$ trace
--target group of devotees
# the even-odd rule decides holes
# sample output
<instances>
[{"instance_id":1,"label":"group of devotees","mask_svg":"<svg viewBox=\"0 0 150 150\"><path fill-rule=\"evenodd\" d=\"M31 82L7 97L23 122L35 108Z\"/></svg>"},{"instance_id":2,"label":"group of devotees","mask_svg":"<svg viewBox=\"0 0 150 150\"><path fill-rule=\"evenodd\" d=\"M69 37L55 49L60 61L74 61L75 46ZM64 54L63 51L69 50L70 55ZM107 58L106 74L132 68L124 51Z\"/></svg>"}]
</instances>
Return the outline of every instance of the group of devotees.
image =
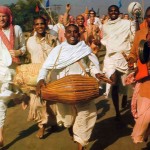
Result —
<instances>
[{"instance_id":1,"label":"group of devotees","mask_svg":"<svg viewBox=\"0 0 150 150\"><path fill-rule=\"evenodd\" d=\"M119 122L123 121L119 109L119 93L123 94L122 95L121 105L124 109L127 105L127 84L129 83L128 78L134 87L133 96L131 104L131 111L135 120L135 124L131 136L134 143L140 143L148 140L150 119L150 92L148 91L150 83L150 77L148 73L150 66L149 60L143 64L139 59L139 44L141 40L145 40L147 44L148 48L150 48L150 7L147 8L144 19L145 23L137 32L135 23L128 20L121 19L119 16L120 12L118 6L112 5L108 7L108 13L109 17L108 21L103 24L101 23L94 10L86 11L82 14L78 15L75 20L70 14L71 5L67 4L65 14L58 17L58 23L54 25L53 29L49 29L49 22L45 15L36 16L33 21L33 31L30 37L25 41L21 27L13 24L13 19L11 10L5 6L0 6L0 147L4 147L3 130L8 102L13 101L17 104L22 103L23 110L29 106L29 115L27 119L37 121L39 129L36 135L39 139L43 138L44 132L46 127L51 126L51 129L56 130L60 126L67 128L72 140L78 144L78 150L84 150L89 142L93 129L96 123L97 116L97 112L94 100L87 101L79 103L71 104L41 100L40 94L41 88L50 82L58 80L69 75L91 76L99 81L100 84L102 80L107 83L106 92L107 96L111 96L115 110L115 121ZM34 69L34 64L40 64L39 72L37 75L35 87L27 93L25 93L15 86L14 81L16 74L16 68L22 64L20 58L27 56L27 54L30 54L30 64ZM100 50L102 45L106 47L106 53L103 63L103 68L101 68L99 62L97 54ZM148 74L139 79L135 78L144 64ZM129 74L129 71L132 70L132 74ZM29 71L27 75L31 75Z\"/></svg>"}]
</instances>

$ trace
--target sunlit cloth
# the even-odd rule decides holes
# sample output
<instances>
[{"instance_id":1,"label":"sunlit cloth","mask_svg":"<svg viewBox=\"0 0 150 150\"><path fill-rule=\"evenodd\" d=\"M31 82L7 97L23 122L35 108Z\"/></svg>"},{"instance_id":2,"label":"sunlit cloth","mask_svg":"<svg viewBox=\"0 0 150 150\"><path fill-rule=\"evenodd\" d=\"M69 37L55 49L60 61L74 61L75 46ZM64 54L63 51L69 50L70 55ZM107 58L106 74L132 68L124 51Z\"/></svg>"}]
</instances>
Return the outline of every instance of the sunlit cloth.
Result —
<instances>
[{"instance_id":1,"label":"sunlit cloth","mask_svg":"<svg viewBox=\"0 0 150 150\"><path fill-rule=\"evenodd\" d=\"M137 105L136 110L137 108L137 112L136 116L135 114L133 115L137 118L135 118L135 125L133 129L133 131L131 135L132 138L134 143L138 143L143 142L148 138L148 135L150 135L150 125L149 127L150 123L150 99L143 97L142 97L139 95L138 94L137 101Z\"/></svg>"},{"instance_id":2,"label":"sunlit cloth","mask_svg":"<svg viewBox=\"0 0 150 150\"><path fill-rule=\"evenodd\" d=\"M47 69L52 69L56 61L55 70L56 69L60 69L65 67L69 65L86 56L91 53L91 51L90 47L87 46L84 41L79 42L77 45L71 45L66 42L64 42L60 45L54 48L48 56L48 59L47 59L42 67L46 66L49 68ZM59 58L56 63L57 57L59 53L60 51L60 54ZM50 61L46 61L48 60L52 60L49 62Z\"/></svg>"},{"instance_id":3,"label":"sunlit cloth","mask_svg":"<svg viewBox=\"0 0 150 150\"><path fill-rule=\"evenodd\" d=\"M97 69L97 73L98 73L102 72L100 70L99 63L97 58L92 52L90 47L86 45L84 41L80 41L77 45L71 45L66 42L64 42L60 45L59 45L53 49L44 63L42 69L40 70L40 74L37 80L38 81L44 78L48 71L48 69L62 69L74 63L84 57L88 56L88 57L92 63L93 63L96 68L94 72L95 74Z\"/></svg>"}]
</instances>

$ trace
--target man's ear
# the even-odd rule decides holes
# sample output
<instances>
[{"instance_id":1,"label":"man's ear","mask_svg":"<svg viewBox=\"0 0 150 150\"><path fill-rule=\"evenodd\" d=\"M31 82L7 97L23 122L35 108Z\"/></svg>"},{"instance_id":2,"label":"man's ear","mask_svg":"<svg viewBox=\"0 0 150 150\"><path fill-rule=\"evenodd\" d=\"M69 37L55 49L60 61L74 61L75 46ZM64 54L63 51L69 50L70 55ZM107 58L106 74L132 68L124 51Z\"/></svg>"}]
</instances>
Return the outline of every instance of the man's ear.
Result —
<instances>
[{"instance_id":1,"label":"man's ear","mask_svg":"<svg viewBox=\"0 0 150 150\"><path fill-rule=\"evenodd\" d=\"M64 37L66 38L66 33L64 33Z\"/></svg>"},{"instance_id":2,"label":"man's ear","mask_svg":"<svg viewBox=\"0 0 150 150\"><path fill-rule=\"evenodd\" d=\"M35 30L35 25L31 26L33 27L33 30Z\"/></svg>"}]
</instances>

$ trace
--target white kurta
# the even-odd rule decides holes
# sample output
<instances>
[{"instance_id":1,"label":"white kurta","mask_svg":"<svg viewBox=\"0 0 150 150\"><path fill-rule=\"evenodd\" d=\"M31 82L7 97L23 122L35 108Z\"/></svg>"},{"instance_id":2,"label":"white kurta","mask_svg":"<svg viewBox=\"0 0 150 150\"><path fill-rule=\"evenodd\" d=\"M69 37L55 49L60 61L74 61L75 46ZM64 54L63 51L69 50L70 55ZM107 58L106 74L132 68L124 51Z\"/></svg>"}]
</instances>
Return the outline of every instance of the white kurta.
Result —
<instances>
[{"instance_id":1,"label":"white kurta","mask_svg":"<svg viewBox=\"0 0 150 150\"><path fill-rule=\"evenodd\" d=\"M95 19L94 24L98 26L100 30L102 29L102 25L101 20L97 17L95 17ZM90 25L90 19L88 19L87 22L88 25Z\"/></svg>"},{"instance_id":2,"label":"white kurta","mask_svg":"<svg viewBox=\"0 0 150 150\"><path fill-rule=\"evenodd\" d=\"M60 23L58 23L54 25L53 30L57 32L58 34L59 30L60 29L65 29L64 25Z\"/></svg>"},{"instance_id":3,"label":"white kurta","mask_svg":"<svg viewBox=\"0 0 150 150\"><path fill-rule=\"evenodd\" d=\"M56 107L54 106L56 105L50 105L48 108L45 100L42 104L40 98L35 95L37 94L31 93L30 94L30 108L28 118L28 120L34 120L39 123L38 124L39 128L42 128L43 126L43 124L47 124L49 120L49 124L52 125L56 124L55 118L52 113L50 114L47 113L48 109L50 109L49 113L50 112L55 112L51 110ZM41 38L42 39L37 38L36 34L33 35L35 36L32 36L28 39L27 44L27 49L31 56L31 62L34 63L38 63L43 64L48 55L51 51L54 48L49 45L51 44L47 44L45 37Z\"/></svg>"},{"instance_id":4,"label":"white kurta","mask_svg":"<svg viewBox=\"0 0 150 150\"><path fill-rule=\"evenodd\" d=\"M4 124L4 123L6 112L7 105L9 101L15 97L19 96L18 91L14 92L13 85L12 87L11 83L13 79L14 74L15 76L15 68L16 67L12 66L12 59L10 54L8 50L0 37L0 126L1 128ZM18 50L19 49L23 51L21 52L25 53L26 48L25 46L25 42L22 31L20 27L21 26L15 25L14 28L14 34L15 38L14 40L15 42L14 46L14 50ZM10 30L9 28L5 30L2 30L9 40L10 36Z\"/></svg>"},{"instance_id":5,"label":"white kurta","mask_svg":"<svg viewBox=\"0 0 150 150\"><path fill-rule=\"evenodd\" d=\"M132 26L130 21L128 20L124 20L119 18L117 19L112 21L110 20L105 24L103 25L102 32L103 36L101 42L105 47L106 45L106 54L104 60L104 71L108 77L110 77L112 73L113 74L115 70L119 70L121 72L126 73L128 68L127 63L125 59L122 54L123 50L127 55L130 53L131 45L133 41L135 33L135 26Z\"/></svg>"},{"instance_id":6,"label":"white kurta","mask_svg":"<svg viewBox=\"0 0 150 150\"><path fill-rule=\"evenodd\" d=\"M128 66L127 62L122 54L122 52L125 52L127 56L130 52L131 46L133 42L135 33L135 27L131 21L118 18L119 19L113 20L108 20L108 22L103 25L102 32L103 37L102 38L101 42L105 47L106 45L106 54L104 60L103 72L105 73L108 78L117 70L120 72L127 74L128 72ZM108 96L110 89L111 85L107 84L106 89L106 95ZM122 92L124 94L126 93L125 87L121 86L123 87ZM124 80L123 78L122 81ZM124 92L125 90L125 93Z\"/></svg>"},{"instance_id":7,"label":"white kurta","mask_svg":"<svg viewBox=\"0 0 150 150\"><path fill-rule=\"evenodd\" d=\"M28 38L30 39L27 40L27 49L31 55L31 62L34 63L43 63L52 49L52 47L46 43L45 38L44 36L39 42L37 42L36 37L36 35L33 36Z\"/></svg>"},{"instance_id":8,"label":"white kurta","mask_svg":"<svg viewBox=\"0 0 150 150\"><path fill-rule=\"evenodd\" d=\"M63 122L65 127L69 127L73 125L74 140L80 143L84 146L88 144L88 141L91 135L93 127L94 127L96 120L96 109L94 101L90 101L83 104L80 103L75 105L69 105L65 104L57 103L57 122L61 121ZM66 42L64 42L59 46L58 46L54 49L56 52L56 57L55 55L56 58L58 54L56 48L60 49L61 46L63 46L61 51L60 56L58 59L58 63L56 67L55 71L57 75L57 79L59 79L68 75L76 74L85 75L85 73L77 61L78 61L80 58L82 63L87 71L88 71L94 76L96 75L95 74L100 72L100 68L92 62L98 62L96 57L93 56L91 61L88 57L91 53L91 51L89 47L84 44L86 43L80 42L76 45L70 45ZM43 66L39 74L38 80L43 79L45 78L47 74L49 69L53 66L50 65L51 58L50 60L52 52L48 57ZM68 51L68 56L67 54L65 60L72 61L68 58L70 58L69 52L70 50L71 55L74 54L73 58L76 60L70 64L69 65L69 61L67 66L62 62L64 61L59 60L60 57L60 60L65 53L66 55L66 51ZM85 59L89 60L90 65L87 65ZM88 52L85 55L80 53L82 51ZM80 56L83 55L83 57L79 58L79 56L75 56L78 55L78 51L80 54ZM63 64L63 68L59 66ZM84 48L82 50L82 43ZM95 61L93 60L96 59Z\"/></svg>"}]
</instances>

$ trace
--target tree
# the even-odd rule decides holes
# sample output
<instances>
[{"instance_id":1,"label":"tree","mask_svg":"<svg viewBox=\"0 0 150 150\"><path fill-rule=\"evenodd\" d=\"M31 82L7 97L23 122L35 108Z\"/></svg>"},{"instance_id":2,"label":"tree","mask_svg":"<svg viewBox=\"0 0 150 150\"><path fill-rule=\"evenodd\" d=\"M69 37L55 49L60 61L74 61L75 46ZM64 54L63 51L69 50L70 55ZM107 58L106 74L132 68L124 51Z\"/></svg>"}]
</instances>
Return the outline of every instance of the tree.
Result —
<instances>
[{"instance_id":1,"label":"tree","mask_svg":"<svg viewBox=\"0 0 150 150\"><path fill-rule=\"evenodd\" d=\"M14 24L17 24L21 26L23 31L32 31L33 21L34 17L38 15L43 15L41 14L47 15L47 13L43 7L41 7L40 2L41 1L35 0L20 0L15 4L13 4L13 3L9 6L12 11L14 20ZM52 13L52 17L56 22L56 19L58 15L56 12L52 12L51 15ZM35 12L36 6L38 6L40 10L39 12Z\"/></svg>"}]
</instances>

